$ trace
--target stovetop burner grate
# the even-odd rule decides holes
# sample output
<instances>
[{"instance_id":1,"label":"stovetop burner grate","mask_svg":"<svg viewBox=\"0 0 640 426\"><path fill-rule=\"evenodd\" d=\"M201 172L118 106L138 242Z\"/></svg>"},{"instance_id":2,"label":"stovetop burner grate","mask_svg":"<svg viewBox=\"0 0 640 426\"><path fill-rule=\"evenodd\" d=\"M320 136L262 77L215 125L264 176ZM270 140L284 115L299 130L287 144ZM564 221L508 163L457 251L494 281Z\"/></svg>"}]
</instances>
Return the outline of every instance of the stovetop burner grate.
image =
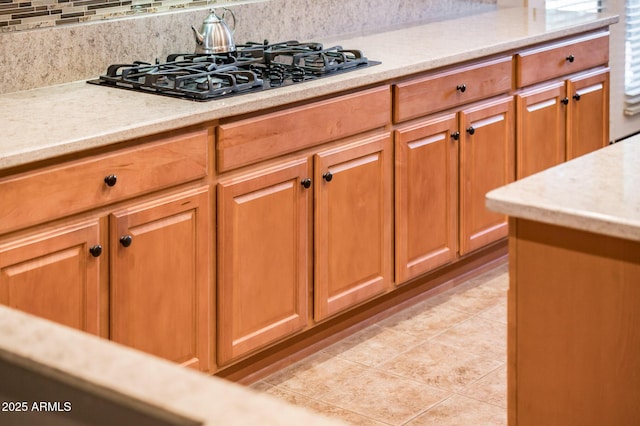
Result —
<instances>
[{"instance_id":1,"label":"stovetop burner grate","mask_svg":"<svg viewBox=\"0 0 640 426\"><path fill-rule=\"evenodd\" d=\"M353 70L359 67L376 65L380 62L369 61L359 50L346 50L339 46L326 49L319 43L303 43L292 41L270 44L266 41L261 44L252 42L238 46L238 50L232 54L205 55L201 54L179 53L169 55L164 63L151 64L137 61L130 64L113 64L108 67L106 74L89 83L197 100L209 100L298 83Z\"/></svg>"}]
</instances>

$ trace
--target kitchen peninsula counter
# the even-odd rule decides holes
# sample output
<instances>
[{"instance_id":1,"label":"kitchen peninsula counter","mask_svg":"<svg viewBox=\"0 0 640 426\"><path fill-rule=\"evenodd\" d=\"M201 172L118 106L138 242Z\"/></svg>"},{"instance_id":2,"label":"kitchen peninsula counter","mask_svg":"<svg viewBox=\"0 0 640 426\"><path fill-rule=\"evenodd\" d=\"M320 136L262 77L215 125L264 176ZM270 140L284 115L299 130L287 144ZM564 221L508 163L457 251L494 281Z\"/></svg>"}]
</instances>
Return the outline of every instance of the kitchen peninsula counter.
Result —
<instances>
[{"instance_id":1,"label":"kitchen peninsula counter","mask_svg":"<svg viewBox=\"0 0 640 426\"><path fill-rule=\"evenodd\" d=\"M510 285L508 296L508 408L510 425L567 425L634 424L640 416L637 402L640 396L640 331L640 186L640 136L636 136L487 193L487 208L509 215L509 251Z\"/></svg>"},{"instance_id":2,"label":"kitchen peninsula counter","mask_svg":"<svg viewBox=\"0 0 640 426\"><path fill-rule=\"evenodd\" d=\"M328 45L340 44L346 48L360 49L371 60L382 61L379 65L302 84L206 102L197 102L92 85L82 81L0 95L0 170L109 145L124 141L224 118L294 103L375 84L418 73L608 26L618 21L617 15L577 13L520 8L506 8L491 12L368 35L322 40Z\"/></svg>"}]
</instances>

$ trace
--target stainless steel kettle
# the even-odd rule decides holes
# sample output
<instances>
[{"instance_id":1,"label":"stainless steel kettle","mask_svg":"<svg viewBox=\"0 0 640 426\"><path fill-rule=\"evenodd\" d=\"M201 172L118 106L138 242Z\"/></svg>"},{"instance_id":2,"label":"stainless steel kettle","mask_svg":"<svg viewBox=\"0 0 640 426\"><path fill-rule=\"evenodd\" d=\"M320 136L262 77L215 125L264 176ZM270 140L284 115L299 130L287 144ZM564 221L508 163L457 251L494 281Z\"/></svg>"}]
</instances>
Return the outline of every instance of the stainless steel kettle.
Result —
<instances>
[{"instance_id":1,"label":"stainless steel kettle","mask_svg":"<svg viewBox=\"0 0 640 426\"><path fill-rule=\"evenodd\" d=\"M193 25L192 28L196 41L196 46L195 53L210 54L230 53L236 51L236 47L233 39L233 35L236 25L236 18L231 10L224 8L221 18L217 16L214 9L210 15L204 20L200 32ZM230 30L224 20L227 12L230 13L233 19L233 28Z\"/></svg>"}]
</instances>

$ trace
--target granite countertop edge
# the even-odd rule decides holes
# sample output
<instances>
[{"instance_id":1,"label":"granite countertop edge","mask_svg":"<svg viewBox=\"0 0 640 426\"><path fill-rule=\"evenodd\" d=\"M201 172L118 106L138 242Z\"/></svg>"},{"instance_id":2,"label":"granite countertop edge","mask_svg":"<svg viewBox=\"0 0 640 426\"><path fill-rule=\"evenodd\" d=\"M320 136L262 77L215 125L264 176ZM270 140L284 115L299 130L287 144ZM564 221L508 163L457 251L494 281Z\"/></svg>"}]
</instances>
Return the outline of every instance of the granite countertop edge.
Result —
<instances>
[{"instance_id":1,"label":"granite countertop edge","mask_svg":"<svg viewBox=\"0 0 640 426\"><path fill-rule=\"evenodd\" d=\"M493 211L517 218L524 219L640 242L640 192L637 187L640 177L640 134L514 182L488 192L486 196L486 207Z\"/></svg>"}]
</instances>

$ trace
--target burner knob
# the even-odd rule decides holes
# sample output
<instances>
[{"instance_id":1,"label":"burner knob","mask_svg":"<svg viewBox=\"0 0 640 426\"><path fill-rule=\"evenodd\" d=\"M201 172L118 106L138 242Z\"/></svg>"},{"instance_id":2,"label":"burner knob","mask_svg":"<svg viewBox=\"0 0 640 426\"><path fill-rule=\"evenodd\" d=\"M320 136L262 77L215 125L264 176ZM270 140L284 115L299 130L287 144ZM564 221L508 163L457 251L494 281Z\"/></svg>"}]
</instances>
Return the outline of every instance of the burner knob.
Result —
<instances>
[{"instance_id":1,"label":"burner knob","mask_svg":"<svg viewBox=\"0 0 640 426\"><path fill-rule=\"evenodd\" d=\"M117 181L117 176L113 174L106 176L104 179L105 184L110 187L112 187L116 185Z\"/></svg>"},{"instance_id":2,"label":"burner knob","mask_svg":"<svg viewBox=\"0 0 640 426\"><path fill-rule=\"evenodd\" d=\"M456 86L456 90L461 92L462 93L466 91L466 86L465 84L461 84Z\"/></svg>"},{"instance_id":3,"label":"burner knob","mask_svg":"<svg viewBox=\"0 0 640 426\"><path fill-rule=\"evenodd\" d=\"M333 176L331 172L325 172L322 177L326 182L330 182L333 178Z\"/></svg>"}]
</instances>

